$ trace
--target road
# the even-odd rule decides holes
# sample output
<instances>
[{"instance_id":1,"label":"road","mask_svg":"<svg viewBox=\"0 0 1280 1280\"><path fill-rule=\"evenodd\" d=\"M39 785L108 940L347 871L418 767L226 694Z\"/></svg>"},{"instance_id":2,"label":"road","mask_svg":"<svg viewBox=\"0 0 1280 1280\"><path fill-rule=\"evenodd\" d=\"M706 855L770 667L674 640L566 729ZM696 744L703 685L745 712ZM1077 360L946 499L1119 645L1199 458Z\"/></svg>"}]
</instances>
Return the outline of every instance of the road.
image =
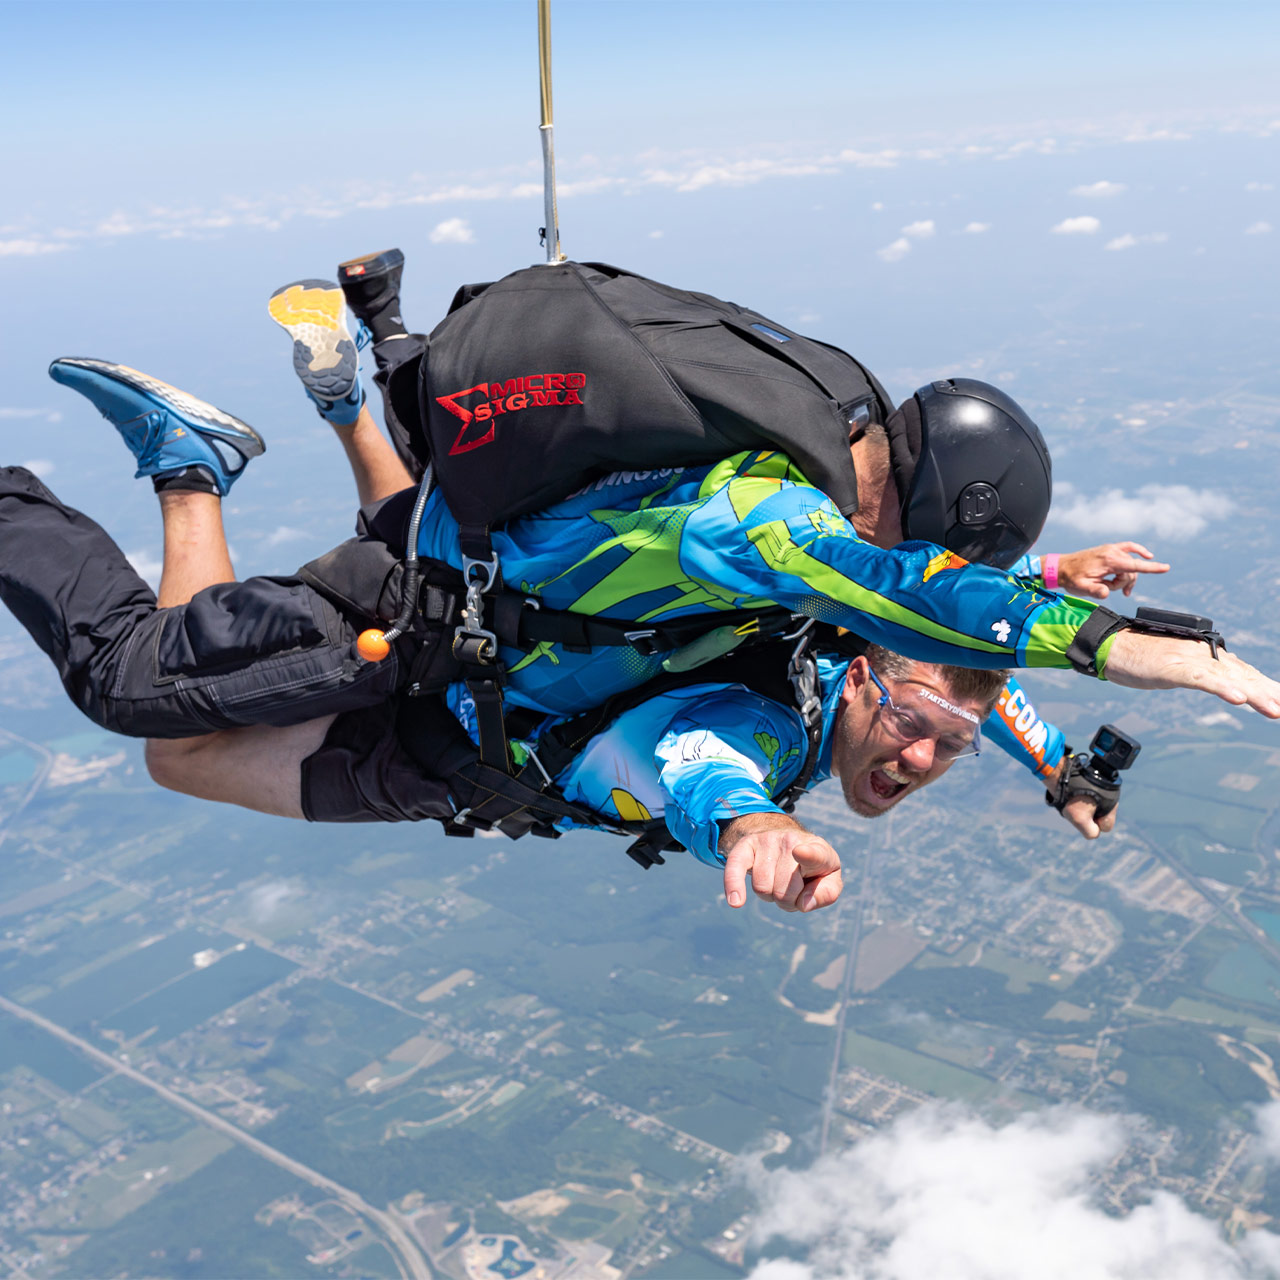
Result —
<instances>
[{"instance_id":1,"label":"road","mask_svg":"<svg viewBox=\"0 0 1280 1280\"><path fill-rule=\"evenodd\" d=\"M392 1210L377 1210L357 1193L290 1157L216 1114L207 1110L37 1013L0 995L0 1009L51 1034L100 1065L149 1089L170 1104L313 1186L328 1193L381 1230L398 1256L397 1263L403 1276L418 1280L434 1280L435 1273L401 1218Z\"/></svg>"},{"instance_id":2,"label":"road","mask_svg":"<svg viewBox=\"0 0 1280 1280\"><path fill-rule=\"evenodd\" d=\"M832 1063L822 1111L818 1155L822 1156L827 1150L843 1052L846 1017L854 979L865 911L873 886L874 861L881 839L887 848L892 841L893 814L889 814L883 828L873 829L867 841L858 893L852 904L853 922L851 941L847 956L840 996Z\"/></svg>"},{"instance_id":3,"label":"road","mask_svg":"<svg viewBox=\"0 0 1280 1280\"><path fill-rule=\"evenodd\" d=\"M27 750L41 757L42 762L24 795L12 812L0 824L0 845L3 845L14 820L34 797L46 780L52 768L53 762L53 753L43 746L21 737L8 730L0 729L0 741L8 741L18 748Z\"/></svg>"}]
</instances>

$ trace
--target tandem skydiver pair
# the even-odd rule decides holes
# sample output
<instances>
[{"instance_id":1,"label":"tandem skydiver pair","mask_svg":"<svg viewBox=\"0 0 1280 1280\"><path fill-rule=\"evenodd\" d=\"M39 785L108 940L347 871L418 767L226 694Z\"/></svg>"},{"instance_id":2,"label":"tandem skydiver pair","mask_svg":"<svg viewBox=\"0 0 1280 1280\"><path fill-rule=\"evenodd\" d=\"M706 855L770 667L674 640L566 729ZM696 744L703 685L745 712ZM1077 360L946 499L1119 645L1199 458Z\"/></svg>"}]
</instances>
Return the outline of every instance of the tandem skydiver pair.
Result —
<instances>
[{"instance_id":1,"label":"tandem skydiver pair","mask_svg":"<svg viewBox=\"0 0 1280 1280\"><path fill-rule=\"evenodd\" d=\"M343 265L349 308L371 328L397 458L362 405L357 380L308 381L355 353L338 289L307 281L278 292L272 310L300 342L297 367L323 415L336 424L366 503L362 538L290 578L231 583L216 502L262 445L250 428L118 366L83 360L55 361L53 376L81 390L137 441L140 473L158 475L167 537L159 607L100 528L58 503L32 476L10 468L0 486L0 590L58 666L73 700L104 726L154 739L148 756L160 780L198 794L319 821L437 816L455 831L494 822L509 833L553 830L583 820L635 830L630 802L576 805L556 785L565 769L539 780L545 721L591 708L658 679L670 681L711 628L748 658L762 617L772 613L799 673L791 612L813 618L806 662L841 627L916 659L975 667L1070 665L1068 651L1096 613L1036 582L970 564L948 547L901 542L904 508L911 524L910 418L915 417L916 474L929 444L932 403L968 403L1038 446L993 388L924 388L899 412L859 404L842 424L859 506L849 519L776 449L746 449L720 461L599 474L574 496L487 532L503 578L478 609L485 622L516 600L516 621L493 634L501 679L450 680L417 666L431 636L466 631L465 525L458 525L439 490L426 492L416 546L429 570L415 599L414 632L378 664L360 660L356 633L399 611L413 475L426 461L412 447L431 425L396 388L423 381L422 339L404 333L394 301L399 261L381 255ZM1193 641L1139 635L1104 620L1108 632L1078 664L1138 686L1198 686L1278 715L1277 686L1228 654L1218 661ZM956 477L962 449L942 478L973 501L942 514L966 535L1003 499L1007 473ZM1054 775L1062 746L1014 691L994 725L1021 725L1040 776ZM1112 573L1124 581L1142 567L1119 547L1063 558L1062 585L1084 589ZM485 686L497 683L510 715L499 733L506 758L484 748ZM808 740L807 762L815 773L823 734L810 665ZM477 379L470 386L427 387L464 410L493 388ZM105 565L95 591L75 590L74 567L95 556ZM380 332L359 288L381 300L401 332ZM577 620L578 630L535 638L542 613ZM450 450L482 438L446 406L455 420ZM571 351L561 369L598 386ZM478 751L464 731L469 700L480 729ZM694 676L701 684L725 683L711 664ZM302 316L332 337L307 341ZM441 686L422 699L424 678Z\"/></svg>"}]
</instances>

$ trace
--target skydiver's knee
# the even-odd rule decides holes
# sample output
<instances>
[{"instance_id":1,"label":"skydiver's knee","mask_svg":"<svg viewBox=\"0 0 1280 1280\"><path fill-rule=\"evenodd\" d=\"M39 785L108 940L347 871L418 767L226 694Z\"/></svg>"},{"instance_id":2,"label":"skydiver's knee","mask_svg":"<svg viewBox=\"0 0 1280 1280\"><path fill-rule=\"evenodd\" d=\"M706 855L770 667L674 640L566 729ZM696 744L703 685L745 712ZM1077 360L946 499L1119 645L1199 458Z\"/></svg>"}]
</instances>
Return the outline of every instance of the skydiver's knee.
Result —
<instances>
[{"instance_id":1,"label":"skydiver's knee","mask_svg":"<svg viewBox=\"0 0 1280 1280\"><path fill-rule=\"evenodd\" d=\"M170 739L147 739L145 746L145 761L149 776L156 783L164 788L184 793L190 793L192 779L197 775L200 750L216 735L211 734L196 738Z\"/></svg>"}]
</instances>

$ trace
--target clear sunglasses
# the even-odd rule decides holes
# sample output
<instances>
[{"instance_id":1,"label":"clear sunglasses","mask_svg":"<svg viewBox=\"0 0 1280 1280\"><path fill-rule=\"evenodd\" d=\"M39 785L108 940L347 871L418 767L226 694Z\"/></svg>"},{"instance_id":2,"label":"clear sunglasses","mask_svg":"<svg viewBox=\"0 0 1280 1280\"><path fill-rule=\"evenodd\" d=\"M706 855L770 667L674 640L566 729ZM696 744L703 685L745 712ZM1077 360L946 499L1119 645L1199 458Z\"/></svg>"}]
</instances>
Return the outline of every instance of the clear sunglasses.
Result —
<instances>
[{"instance_id":1,"label":"clear sunglasses","mask_svg":"<svg viewBox=\"0 0 1280 1280\"><path fill-rule=\"evenodd\" d=\"M972 722L972 731L967 735L959 734L952 729L942 728L924 711L902 706L894 702L888 689L870 666L870 677L882 694L877 703L884 724L891 734L905 743L927 740L933 741L936 759L949 762L960 758L980 755L980 725L977 717L970 712L954 706L941 697L926 690L919 690L920 701L933 701L951 715Z\"/></svg>"}]
</instances>

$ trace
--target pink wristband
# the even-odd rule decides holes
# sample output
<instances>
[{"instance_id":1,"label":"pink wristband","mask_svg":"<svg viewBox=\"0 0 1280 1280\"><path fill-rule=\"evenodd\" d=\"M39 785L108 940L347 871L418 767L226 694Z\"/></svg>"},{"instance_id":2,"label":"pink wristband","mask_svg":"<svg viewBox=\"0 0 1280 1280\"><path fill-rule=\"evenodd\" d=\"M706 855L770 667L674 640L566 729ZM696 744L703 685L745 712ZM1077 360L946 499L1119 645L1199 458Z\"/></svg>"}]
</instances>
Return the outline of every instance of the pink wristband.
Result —
<instances>
[{"instance_id":1,"label":"pink wristband","mask_svg":"<svg viewBox=\"0 0 1280 1280\"><path fill-rule=\"evenodd\" d=\"M1043 581L1049 590L1057 590L1059 585L1058 572L1060 555L1055 553L1043 555L1041 564Z\"/></svg>"}]
</instances>

